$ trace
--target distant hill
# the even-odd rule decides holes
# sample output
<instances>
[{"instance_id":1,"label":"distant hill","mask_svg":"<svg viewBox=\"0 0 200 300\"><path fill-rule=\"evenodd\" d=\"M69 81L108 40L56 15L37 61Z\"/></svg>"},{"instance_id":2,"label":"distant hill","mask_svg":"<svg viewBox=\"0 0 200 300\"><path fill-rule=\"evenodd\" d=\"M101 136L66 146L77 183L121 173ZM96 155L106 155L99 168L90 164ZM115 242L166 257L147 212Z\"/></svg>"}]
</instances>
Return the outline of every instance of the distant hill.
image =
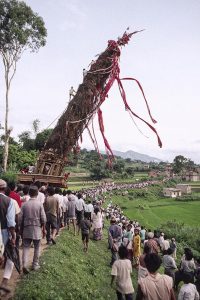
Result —
<instances>
[{"instance_id":1,"label":"distant hill","mask_svg":"<svg viewBox=\"0 0 200 300\"><path fill-rule=\"evenodd\" d=\"M130 158L132 160L139 160L147 163L152 162L159 162L157 163L161 162L161 160L157 158L149 156L149 155L142 154L131 150L125 152L117 151L113 150L115 151L113 151L114 155L122 157L123 159Z\"/></svg>"}]
</instances>

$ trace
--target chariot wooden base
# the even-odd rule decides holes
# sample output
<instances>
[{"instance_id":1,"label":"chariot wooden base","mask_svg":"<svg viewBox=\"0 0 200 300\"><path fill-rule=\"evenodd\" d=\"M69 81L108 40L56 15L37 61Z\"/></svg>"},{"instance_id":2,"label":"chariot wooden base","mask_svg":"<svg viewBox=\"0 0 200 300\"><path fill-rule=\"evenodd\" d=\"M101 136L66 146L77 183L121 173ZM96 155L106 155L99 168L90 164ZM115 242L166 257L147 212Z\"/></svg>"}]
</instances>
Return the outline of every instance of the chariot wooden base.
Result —
<instances>
[{"instance_id":1,"label":"chariot wooden base","mask_svg":"<svg viewBox=\"0 0 200 300\"><path fill-rule=\"evenodd\" d=\"M67 184L64 176L58 176L39 174L18 174L17 176L18 182L22 183L23 184L30 184L36 182L34 181L39 181L43 184L41 185L48 185L60 187L67 187Z\"/></svg>"}]
</instances>

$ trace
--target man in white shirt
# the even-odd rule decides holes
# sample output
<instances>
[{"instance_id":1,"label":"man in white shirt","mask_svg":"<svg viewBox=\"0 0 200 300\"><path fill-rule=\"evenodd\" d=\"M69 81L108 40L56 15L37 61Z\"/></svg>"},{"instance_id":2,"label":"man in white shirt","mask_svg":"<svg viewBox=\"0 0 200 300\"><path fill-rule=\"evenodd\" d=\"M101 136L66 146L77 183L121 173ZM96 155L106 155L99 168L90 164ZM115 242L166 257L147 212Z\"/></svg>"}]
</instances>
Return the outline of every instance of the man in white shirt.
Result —
<instances>
[{"instance_id":1,"label":"man in white shirt","mask_svg":"<svg viewBox=\"0 0 200 300\"><path fill-rule=\"evenodd\" d=\"M76 198L76 210L79 211L83 211L85 206L85 203L83 199L82 200L82 195L79 193Z\"/></svg>"},{"instance_id":2,"label":"man in white shirt","mask_svg":"<svg viewBox=\"0 0 200 300\"><path fill-rule=\"evenodd\" d=\"M86 213L87 217L87 220L88 218L91 222L91 216L94 211L94 207L92 203L90 202L92 201L88 201L88 204L85 204L85 208L84 209Z\"/></svg>"},{"instance_id":3,"label":"man in white shirt","mask_svg":"<svg viewBox=\"0 0 200 300\"><path fill-rule=\"evenodd\" d=\"M80 227L80 223L83 218L84 209L85 207L85 203L83 199L82 198L82 194L78 193L77 198L75 202L76 208L76 213L77 221L78 229L78 233L79 235Z\"/></svg>"},{"instance_id":4,"label":"man in white shirt","mask_svg":"<svg viewBox=\"0 0 200 300\"><path fill-rule=\"evenodd\" d=\"M72 85L69 91L69 99L71 102L71 99L75 96L76 92L73 87Z\"/></svg>"},{"instance_id":5,"label":"man in white shirt","mask_svg":"<svg viewBox=\"0 0 200 300\"><path fill-rule=\"evenodd\" d=\"M138 286L137 291L136 300L146 299L147 300L156 300L160 299L167 300L176 300L175 295L173 289L173 280L170 276L161 274L158 271L161 265L162 261L159 255L155 253L146 254L146 255L144 259L144 262L148 271L148 275L144 278L140 277L138 281Z\"/></svg>"},{"instance_id":6,"label":"man in white shirt","mask_svg":"<svg viewBox=\"0 0 200 300\"><path fill-rule=\"evenodd\" d=\"M38 189L38 193L37 200L39 200L41 204L44 204L45 198L45 197L44 193L40 192L40 190L42 186L40 181L37 181L34 183L35 187L36 185Z\"/></svg>"},{"instance_id":7,"label":"man in white shirt","mask_svg":"<svg viewBox=\"0 0 200 300\"><path fill-rule=\"evenodd\" d=\"M170 244L168 239L164 239L161 245L160 244L161 248L161 249L163 252L169 249L170 248Z\"/></svg>"},{"instance_id":8,"label":"man in white shirt","mask_svg":"<svg viewBox=\"0 0 200 300\"><path fill-rule=\"evenodd\" d=\"M116 288L117 298L120 299L124 299L122 295L125 295L125 298L129 300L133 300L133 296L134 290L131 278L132 268L131 262L128 258L127 260L128 255L128 251L126 247L122 246L121 246L118 251L119 255L119 259L114 262L111 273L112 277L111 282L111 287L115 279L116 281Z\"/></svg>"},{"instance_id":9,"label":"man in white shirt","mask_svg":"<svg viewBox=\"0 0 200 300\"><path fill-rule=\"evenodd\" d=\"M198 293L195 285L191 283L191 281L192 279L190 274L188 273L183 273L183 281L184 283L181 288L179 292L178 299L179 300L199 300L199 293Z\"/></svg>"},{"instance_id":10,"label":"man in white shirt","mask_svg":"<svg viewBox=\"0 0 200 300\"><path fill-rule=\"evenodd\" d=\"M55 192L54 196L57 200L59 204L58 222L58 226L57 233L58 235L59 230L63 225L62 226L63 214L63 197L61 189L58 187L55 188Z\"/></svg>"},{"instance_id":11,"label":"man in white shirt","mask_svg":"<svg viewBox=\"0 0 200 300\"><path fill-rule=\"evenodd\" d=\"M160 246L160 248L164 240L164 233L162 232L161 231L160 236L158 239L158 242Z\"/></svg>"},{"instance_id":12,"label":"man in white shirt","mask_svg":"<svg viewBox=\"0 0 200 300\"><path fill-rule=\"evenodd\" d=\"M67 207L68 203L69 199L68 201L67 191L65 189L63 192L63 207L64 221L64 227L66 227L67 223Z\"/></svg>"}]
</instances>

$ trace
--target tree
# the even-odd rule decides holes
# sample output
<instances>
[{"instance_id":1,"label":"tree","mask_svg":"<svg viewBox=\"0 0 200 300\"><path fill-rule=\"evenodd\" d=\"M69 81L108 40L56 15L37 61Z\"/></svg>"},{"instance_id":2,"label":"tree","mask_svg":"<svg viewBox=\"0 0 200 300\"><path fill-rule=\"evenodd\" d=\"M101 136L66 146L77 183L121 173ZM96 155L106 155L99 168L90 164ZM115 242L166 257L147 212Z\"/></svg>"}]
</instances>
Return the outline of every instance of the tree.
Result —
<instances>
[{"instance_id":1,"label":"tree","mask_svg":"<svg viewBox=\"0 0 200 300\"><path fill-rule=\"evenodd\" d=\"M37 135L35 139L35 149L38 150L42 150L42 149L44 146L49 137L53 130L54 129L49 129L51 128L47 129L46 129L39 133Z\"/></svg>"},{"instance_id":2,"label":"tree","mask_svg":"<svg viewBox=\"0 0 200 300\"><path fill-rule=\"evenodd\" d=\"M31 132L29 131L23 131L22 133L18 135L19 141L21 145L22 143L22 147L23 145L26 141L26 140L31 138Z\"/></svg>"},{"instance_id":3,"label":"tree","mask_svg":"<svg viewBox=\"0 0 200 300\"><path fill-rule=\"evenodd\" d=\"M40 47L46 45L46 40L47 32L43 22L42 18L32 11L30 7L26 5L26 3L22 1L12 0L0 0L0 54L2 58L4 68L5 86L5 100L6 104L5 119L5 126L4 124L5 134L4 148L3 159L3 167L5 171L7 167L9 142L10 134L11 130L9 129L8 122L9 100L9 94L11 83L16 71L16 67L17 63L21 57L23 52L29 48L32 52L36 52Z\"/></svg>"},{"instance_id":4,"label":"tree","mask_svg":"<svg viewBox=\"0 0 200 300\"><path fill-rule=\"evenodd\" d=\"M187 165L188 170L192 171L195 170L195 165L194 160L193 162L190 158L189 160L188 158Z\"/></svg>"},{"instance_id":5,"label":"tree","mask_svg":"<svg viewBox=\"0 0 200 300\"><path fill-rule=\"evenodd\" d=\"M111 174L108 168L106 168L106 164L105 161L96 161L95 163L90 169L91 178L96 179L94 180L99 180L103 178L107 178L111 176Z\"/></svg>"},{"instance_id":6,"label":"tree","mask_svg":"<svg viewBox=\"0 0 200 300\"><path fill-rule=\"evenodd\" d=\"M10 136L9 141L10 144L17 145L18 144L12 136ZM3 144L5 140L5 136L3 134L0 138L0 145L2 145L1 142L3 142Z\"/></svg>"},{"instance_id":7,"label":"tree","mask_svg":"<svg viewBox=\"0 0 200 300\"><path fill-rule=\"evenodd\" d=\"M132 158L126 158L125 161L126 163L130 164L132 160L130 159Z\"/></svg>"},{"instance_id":8,"label":"tree","mask_svg":"<svg viewBox=\"0 0 200 300\"><path fill-rule=\"evenodd\" d=\"M36 120L33 120L32 126L35 137L38 133L39 131L40 120L39 119L35 119Z\"/></svg>"},{"instance_id":9,"label":"tree","mask_svg":"<svg viewBox=\"0 0 200 300\"><path fill-rule=\"evenodd\" d=\"M9 165L16 165L16 169L20 170L21 169L30 165L34 165L36 161L37 153L37 151L33 150L28 151L21 149L23 148L19 145L10 145L10 149L9 160L8 158Z\"/></svg>"},{"instance_id":10,"label":"tree","mask_svg":"<svg viewBox=\"0 0 200 300\"><path fill-rule=\"evenodd\" d=\"M19 142L22 146L24 151L25 150L27 151L31 150L34 150L35 148L35 140L31 138L31 132L29 131L23 131L22 133L18 135L19 141Z\"/></svg>"},{"instance_id":11,"label":"tree","mask_svg":"<svg viewBox=\"0 0 200 300\"><path fill-rule=\"evenodd\" d=\"M113 168L114 171L118 173L122 174L122 173L124 170L125 164L124 160L120 159L121 160L118 160L114 163Z\"/></svg>"},{"instance_id":12,"label":"tree","mask_svg":"<svg viewBox=\"0 0 200 300\"><path fill-rule=\"evenodd\" d=\"M173 161L173 168L174 172L179 174L180 173L185 169L187 169L189 167L194 165L194 162L189 159L184 157L185 156L179 155L175 157Z\"/></svg>"},{"instance_id":13,"label":"tree","mask_svg":"<svg viewBox=\"0 0 200 300\"><path fill-rule=\"evenodd\" d=\"M134 176L134 168L132 167L127 167L125 170L126 173L131 176Z\"/></svg>"}]
</instances>

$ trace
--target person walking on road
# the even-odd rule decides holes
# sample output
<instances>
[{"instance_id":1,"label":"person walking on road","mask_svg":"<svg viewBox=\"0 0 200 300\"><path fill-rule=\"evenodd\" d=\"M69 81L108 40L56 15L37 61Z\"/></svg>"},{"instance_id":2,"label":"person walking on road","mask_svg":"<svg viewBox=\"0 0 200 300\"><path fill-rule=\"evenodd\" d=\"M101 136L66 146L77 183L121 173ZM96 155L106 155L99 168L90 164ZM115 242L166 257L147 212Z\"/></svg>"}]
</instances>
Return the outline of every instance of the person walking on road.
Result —
<instances>
[{"instance_id":1,"label":"person walking on road","mask_svg":"<svg viewBox=\"0 0 200 300\"><path fill-rule=\"evenodd\" d=\"M55 238L57 231L57 221L59 210L59 203L57 198L55 196L54 198L55 190L53 187L49 186L47 189L47 196L44 203L44 207L46 215L47 220L46 224L46 228L47 234L46 233L47 244L52 244L50 243L56 244L55 239Z\"/></svg>"},{"instance_id":2,"label":"person walking on road","mask_svg":"<svg viewBox=\"0 0 200 300\"><path fill-rule=\"evenodd\" d=\"M5 195L7 185L6 181L0 179L0 214L1 232L3 245L2 246L2 251L4 250L5 252L5 248L10 238L11 245L15 246L16 239L15 228L16 223L15 222L15 209L14 200L13 200ZM6 262L2 281L0 285L0 292L8 293L11 291L10 290L7 285L8 285L9 280L11 277L14 265L14 263L8 258L7 258ZM0 264L3 263L3 257L1 257L0 262Z\"/></svg>"},{"instance_id":3,"label":"person walking on road","mask_svg":"<svg viewBox=\"0 0 200 300\"><path fill-rule=\"evenodd\" d=\"M32 241L34 246L34 253L32 265L32 270L37 270L40 268L39 263L40 243L41 245L42 233L45 238L46 230L45 232L46 217L43 205L37 198L38 194L38 188L35 186L31 186L29 192L30 200L23 205L21 211L21 229L23 241L23 250L22 257L23 273L25 274L29 273L28 267L29 253Z\"/></svg>"}]
</instances>

